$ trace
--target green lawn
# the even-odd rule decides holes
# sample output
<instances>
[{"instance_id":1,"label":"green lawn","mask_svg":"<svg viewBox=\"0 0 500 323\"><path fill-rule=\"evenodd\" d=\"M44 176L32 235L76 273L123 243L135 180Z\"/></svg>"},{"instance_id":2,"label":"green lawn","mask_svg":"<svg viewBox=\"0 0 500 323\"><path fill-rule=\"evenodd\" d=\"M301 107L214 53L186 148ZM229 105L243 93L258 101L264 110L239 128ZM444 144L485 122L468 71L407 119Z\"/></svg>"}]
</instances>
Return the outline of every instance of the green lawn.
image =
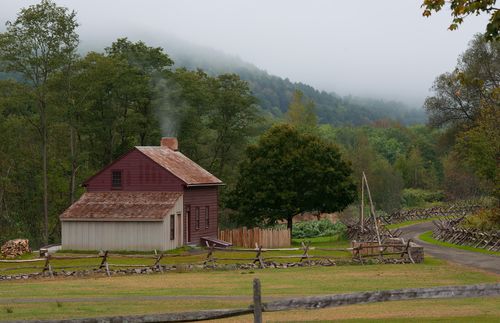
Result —
<instances>
[{"instance_id":1,"label":"green lawn","mask_svg":"<svg viewBox=\"0 0 500 323\"><path fill-rule=\"evenodd\" d=\"M433 244L441 246L459 249L464 250L477 252L487 254L500 256L500 252L485 250L487 249L476 248L468 246L464 246L450 243L437 240L432 236L432 231L428 231L420 235L419 238L423 241Z\"/></svg>"},{"instance_id":2,"label":"green lawn","mask_svg":"<svg viewBox=\"0 0 500 323\"><path fill-rule=\"evenodd\" d=\"M394 224L386 225L386 228L389 229L395 229L412 225L422 223L429 222L443 217L431 217L431 218L416 220L406 221Z\"/></svg>"},{"instance_id":3,"label":"green lawn","mask_svg":"<svg viewBox=\"0 0 500 323\"><path fill-rule=\"evenodd\" d=\"M359 265L324 267L297 267L285 269L241 270L208 270L171 272L160 274L104 277L100 276L10 281L0 282L0 320L89 317L187 311L207 309L247 307L251 303L252 281L255 277L261 278L264 301L270 297L290 297L378 290L500 282L500 276L451 264L428 256L423 264L389 265ZM316 321L336 319L349 322L360 320L364 322L376 319L392 322L403 322L410 318L417 322L447 319L451 322L494 321L500 317L499 298L431 300L420 300L350 306L310 311L295 311L264 314L265 321ZM350 243L335 237L307 239L313 246L329 248L346 248ZM173 253L186 253L186 257L167 257L161 262L168 264L184 262L203 262L205 254L193 254L194 250L178 250ZM153 262L153 259L133 258L112 258L109 262L133 264ZM245 257L250 260L255 254L242 252L216 252L216 257ZM225 320L227 322L251 322L250 316ZM82 259L77 263L97 265L100 259ZM73 264L75 260L58 260L54 267ZM337 252L336 257L350 259L349 252ZM175 296L175 299L155 299L155 297ZM293 240L293 246L299 246L302 240ZM310 254L333 253L316 250ZM284 250L280 255L292 253ZM13 264L0 264L4 268ZM237 298L221 299L228 296Z\"/></svg>"},{"instance_id":4,"label":"green lawn","mask_svg":"<svg viewBox=\"0 0 500 323\"><path fill-rule=\"evenodd\" d=\"M402 288L409 288L499 282L500 276L446 263L429 257L424 264L351 266L325 267L308 267L281 269L214 271L206 271L129 276L43 279L26 281L0 282L0 320L47 318L92 317L98 316L151 313L239 307L246 306L250 303L252 280L256 277L261 279L264 297L285 297L341 293ZM428 301L431 306L441 308L431 313L422 309L417 301L398 302L398 306L375 304L355 306L361 310L351 311L352 307L311 311L290 312L308 319L332 316L341 319L361 318L378 313L373 309L381 306L385 309L377 315L383 318L405 319L420 309L420 315L431 315L428 317L477 317L487 319L488 315L499 316L498 297L494 303L491 299L477 300L438 300ZM189 297L189 299L161 300L136 300L132 298L143 296L166 296ZM269 313L269 320L282 320L286 317L293 319L290 313ZM236 299L197 299L196 296L229 296L227 295L244 297ZM20 301L43 297L39 302L25 303ZM464 304L469 304L470 311L463 310ZM98 303L94 297L104 298ZM78 297L74 303L67 301Z\"/></svg>"},{"instance_id":5,"label":"green lawn","mask_svg":"<svg viewBox=\"0 0 500 323\"><path fill-rule=\"evenodd\" d=\"M202 249L193 249L184 247L167 252L160 263L166 265L195 264L201 265L205 260L207 255L207 251ZM112 252L118 256L108 258L108 263L119 265L153 265L156 259L150 258L140 258L145 255L154 256L153 252ZM332 248L348 248L350 245L348 241L344 240L337 236L331 237L323 237L307 239L294 239L292 243L292 247L300 247L302 242L309 242L312 247ZM95 268L99 266L101 259L94 258L90 259L65 260L55 259L50 262L54 270L59 270L64 267L74 267L66 270L79 270ZM44 265L43 261L35 263L0 263L0 274L14 274L40 272ZM219 260L216 262L220 264L243 263L252 263L257 252L229 252L216 250L214 254L215 258L239 258L240 260ZM309 252L309 255L326 256L330 257L334 260L347 260L351 259L351 253L347 251L334 251L314 250ZM264 253L264 257L281 256L290 256L294 255L298 258L284 259L274 259L282 262L291 261L297 261L302 254L302 251L269 251ZM98 251L64 251L56 253L54 257L61 256L80 256L97 255ZM119 257L125 253L138 258L127 258ZM27 259L34 258L34 254L30 255L24 255L21 259ZM9 268L19 268L12 270L5 270ZM38 268L27 268L36 266Z\"/></svg>"}]
</instances>

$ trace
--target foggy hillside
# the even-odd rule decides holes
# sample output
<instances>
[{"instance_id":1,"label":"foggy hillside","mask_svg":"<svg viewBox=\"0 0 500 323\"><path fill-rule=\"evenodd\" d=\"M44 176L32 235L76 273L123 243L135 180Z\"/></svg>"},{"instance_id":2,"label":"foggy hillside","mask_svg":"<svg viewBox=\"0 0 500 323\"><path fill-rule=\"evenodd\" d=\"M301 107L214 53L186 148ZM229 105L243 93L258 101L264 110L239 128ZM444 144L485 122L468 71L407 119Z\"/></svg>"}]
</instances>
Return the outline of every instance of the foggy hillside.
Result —
<instances>
[{"instance_id":1,"label":"foggy hillside","mask_svg":"<svg viewBox=\"0 0 500 323\"><path fill-rule=\"evenodd\" d=\"M320 122L336 125L344 124L361 125L385 118L390 118L405 124L426 123L426 113L420 108L411 108L400 102L379 100L369 98L349 97L343 98L336 94L318 90L311 86L303 83L298 83L272 75L252 64L246 62L235 56L226 54L216 50L199 46L170 37L163 46L167 52L173 58L176 67L184 67L188 69L200 68L212 75L224 73L235 73L248 82L252 91L257 98L261 107L275 116L279 116L286 111L290 102L292 92L296 89L300 89L306 96L314 101Z\"/></svg>"},{"instance_id":2,"label":"foggy hillside","mask_svg":"<svg viewBox=\"0 0 500 323\"><path fill-rule=\"evenodd\" d=\"M427 119L424 110L419 107L410 107L401 102L349 96L342 97L333 92L320 91L309 85L299 82L293 82L288 79L273 75L255 66L240 59L239 57L206 47L201 46L173 37L164 35L155 37L134 35L130 39L134 41L142 40L148 45L162 47L169 56L174 60L176 68L183 67L192 70L199 68L205 71L212 76L224 73L235 73L248 83L262 110L276 117L282 116L287 110L294 90L299 89L309 98L314 101L320 123L326 123L334 125L360 125L369 124L377 120L388 118L408 125L425 123ZM82 56L91 51L103 51L105 47L111 44L97 37L90 42L82 42L79 52Z\"/></svg>"}]
</instances>

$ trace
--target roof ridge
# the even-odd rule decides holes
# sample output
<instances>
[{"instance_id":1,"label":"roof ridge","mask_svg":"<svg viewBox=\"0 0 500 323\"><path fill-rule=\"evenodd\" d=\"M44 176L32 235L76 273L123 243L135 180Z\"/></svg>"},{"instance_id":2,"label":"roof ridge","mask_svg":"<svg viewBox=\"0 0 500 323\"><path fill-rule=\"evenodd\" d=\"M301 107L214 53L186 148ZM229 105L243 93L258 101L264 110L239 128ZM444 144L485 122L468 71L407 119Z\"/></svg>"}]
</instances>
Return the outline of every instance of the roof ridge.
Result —
<instances>
[{"instance_id":1,"label":"roof ridge","mask_svg":"<svg viewBox=\"0 0 500 323\"><path fill-rule=\"evenodd\" d=\"M192 160L181 152L172 150L171 149L159 146L135 146L136 149L181 180L188 185L202 185L204 184L221 185L224 183L208 171ZM156 154L152 152L160 152Z\"/></svg>"}]
</instances>

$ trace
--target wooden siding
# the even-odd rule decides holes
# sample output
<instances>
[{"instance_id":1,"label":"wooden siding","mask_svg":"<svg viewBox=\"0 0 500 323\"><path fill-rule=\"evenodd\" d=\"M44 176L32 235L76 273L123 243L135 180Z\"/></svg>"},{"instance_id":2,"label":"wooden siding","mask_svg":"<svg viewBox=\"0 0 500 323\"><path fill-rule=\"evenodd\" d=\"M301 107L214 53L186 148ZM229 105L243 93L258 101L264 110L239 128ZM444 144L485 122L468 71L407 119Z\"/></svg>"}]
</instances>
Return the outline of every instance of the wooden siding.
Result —
<instances>
[{"instance_id":1,"label":"wooden siding","mask_svg":"<svg viewBox=\"0 0 500 323\"><path fill-rule=\"evenodd\" d=\"M200 237L217 237L218 225L218 187L213 186L211 187L189 187L184 190L184 219L185 227L184 225L185 243L196 244L200 244ZM195 210L198 206L200 210L200 228L196 230L195 221ZM207 205L209 209L209 227L206 229L205 222L205 212ZM191 219L188 219L186 209L188 207L190 207L190 215Z\"/></svg>"},{"instance_id":2,"label":"wooden siding","mask_svg":"<svg viewBox=\"0 0 500 323\"><path fill-rule=\"evenodd\" d=\"M181 196L174 206L168 213L163 221L149 221L145 222L131 221L114 222L110 221L62 221L62 248L68 250L135 250L139 251L160 250L168 250L183 246L183 232L178 230L179 227L177 221L180 218L182 222L183 200ZM175 214L175 239L170 241L170 215ZM176 214L182 214L179 218Z\"/></svg>"},{"instance_id":3,"label":"wooden siding","mask_svg":"<svg viewBox=\"0 0 500 323\"><path fill-rule=\"evenodd\" d=\"M88 180L87 185L87 191L106 191L117 190L112 185L112 172L119 169L122 173L122 186L121 190L126 191L173 191L182 192L184 185L182 181L147 157L136 149L134 149L121 158L116 161Z\"/></svg>"}]
</instances>

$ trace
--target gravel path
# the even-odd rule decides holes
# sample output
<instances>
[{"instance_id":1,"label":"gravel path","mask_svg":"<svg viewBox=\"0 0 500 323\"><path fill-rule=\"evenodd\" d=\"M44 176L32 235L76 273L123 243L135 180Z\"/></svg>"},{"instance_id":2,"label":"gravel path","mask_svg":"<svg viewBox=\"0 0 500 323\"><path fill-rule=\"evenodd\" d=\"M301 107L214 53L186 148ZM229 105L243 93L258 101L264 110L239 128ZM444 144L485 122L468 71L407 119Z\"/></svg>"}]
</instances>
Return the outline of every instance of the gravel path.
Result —
<instances>
[{"instance_id":1,"label":"gravel path","mask_svg":"<svg viewBox=\"0 0 500 323\"><path fill-rule=\"evenodd\" d=\"M495 273L500 274L500 257L495 255L489 255L481 253L453 248L444 247L431 244L418 239L419 235L425 232L433 230L434 226L432 222L426 222L399 228L404 232L402 236L406 239L411 239L424 247L424 253L445 260Z\"/></svg>"}]
</instances>

